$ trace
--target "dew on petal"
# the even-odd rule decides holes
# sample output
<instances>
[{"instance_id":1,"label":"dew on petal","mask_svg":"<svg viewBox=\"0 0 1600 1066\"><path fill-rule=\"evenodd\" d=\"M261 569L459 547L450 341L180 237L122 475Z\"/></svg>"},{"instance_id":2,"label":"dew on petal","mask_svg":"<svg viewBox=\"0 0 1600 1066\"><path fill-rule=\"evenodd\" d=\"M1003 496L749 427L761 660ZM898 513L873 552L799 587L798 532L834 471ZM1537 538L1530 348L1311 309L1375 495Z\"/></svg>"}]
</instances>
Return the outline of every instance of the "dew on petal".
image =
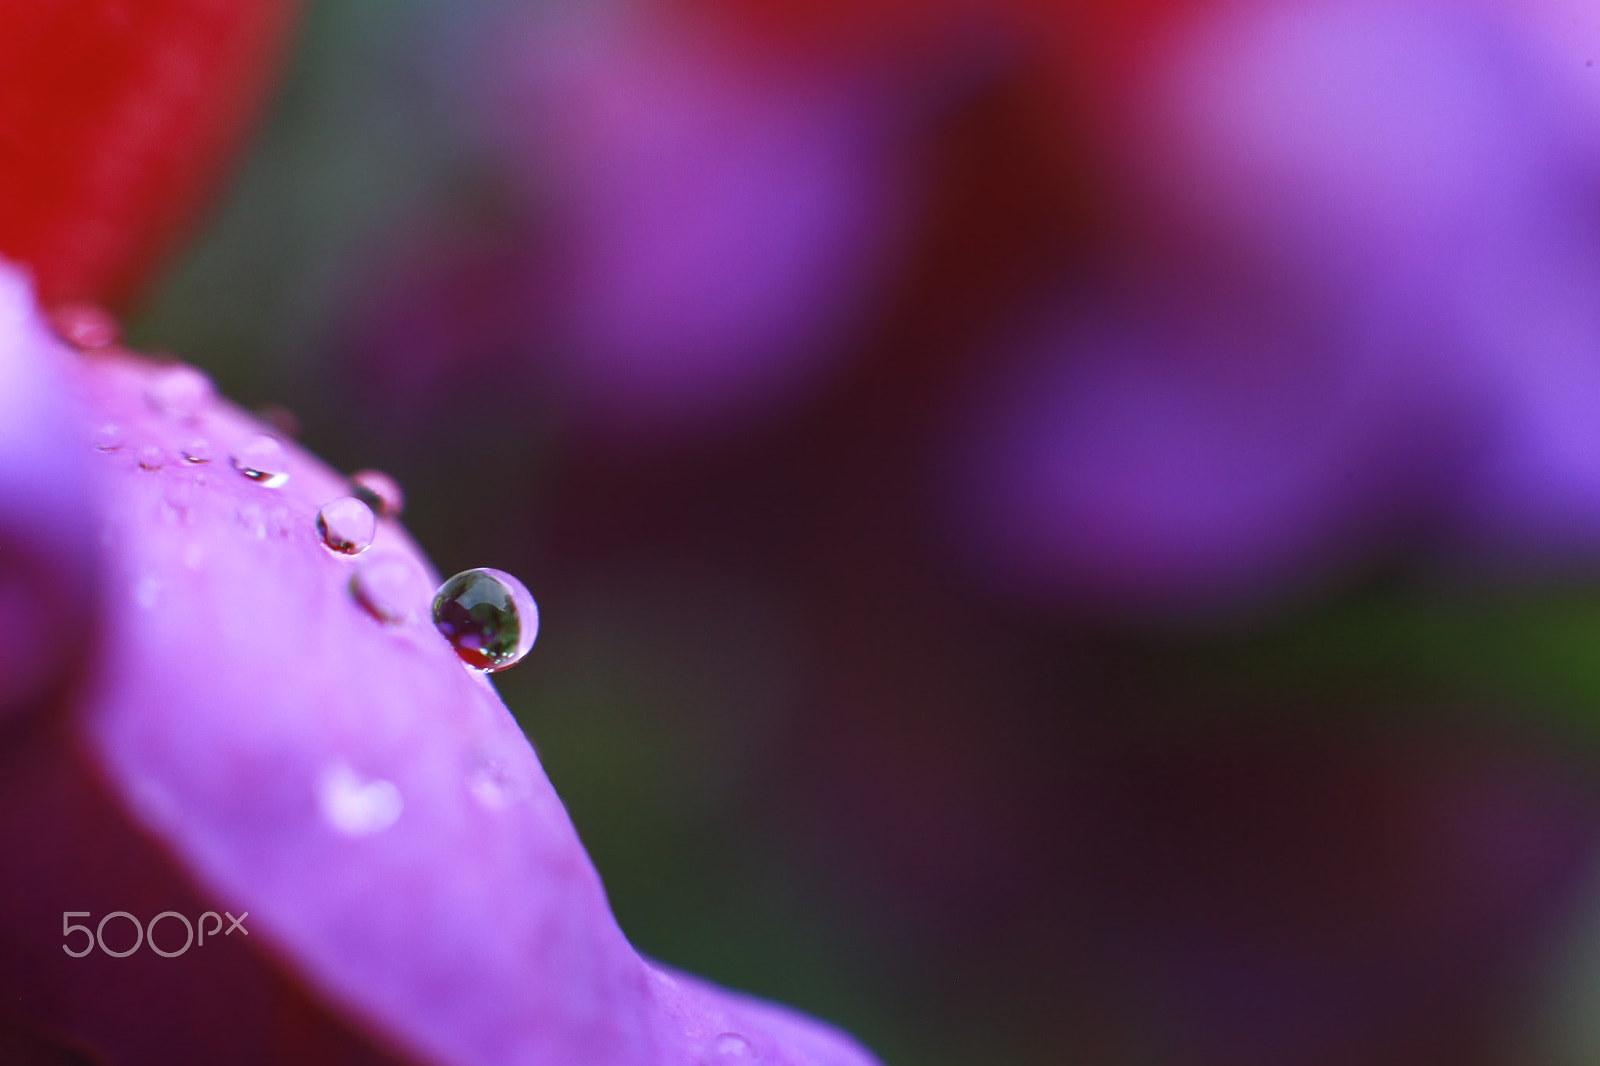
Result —
<instances>
[{"instance_id":1,"label":"dew on petal","mask_svg":"<svg viewBox=\"0 0 1600 1066\"><path fill-rule=\"evenodd\" d=\"M289 476L287 457L282 445L276 438L263 434L252 438L232 454L232 464L242 475L267 487L279 487L287 481Z\"/></svg>"},{"instance_id":2,"label":"dew on petal","mask_svg":"<svg viewBox=\"0 0 1600 1066\"><path fill-rule=\"evenodd\" d=\"M268 532L264 509L258 503L247 503L239 508L236 513L237 519L250 535L257 539L265 539Z\"/></svg>"},{"instance_id":3,"label":"dew on petal","mask_svg":"<svg viewBox=\"0 0 1600 1066\"><path fill-rule=\"evenodd\" d=\"M323 770L318 783L319 806L326 821L340 832L354 836L363 836L382 831L393 825L401 815L404 806L399 788L392 782L381 779L364 780L348 763L338 762L328 766Z\"/></svg>"},{"instance_id":4,"label":"dew on petal","mask_svg":"<svg viewBox=\"0 0 1600 1066\"><path fill-rule=\"evenodd\" d=\"M386 552L363 560L350 581L350 591L356 602L377 620L386 624L400 624L414 618L427 601L427 582L419 567L407 556Z\"/></svg>"},{"instance_id":5,"label":"dew on petal","mask_svg":"<svg viewBox=\"0 0 1600 1066\"><path fill-rule=\"evenodd\" d=\"M116 343L120 336L120 327L115 317L103 308L88 304L65 304L56 308L50 315L51 324L59 336L78 350L85 351L107 347Z\"/></svg>"},{"instance_id":6,"label":"dew on petal","mask_svg":"<svg viewBox=\"0 0 1600 1066\"><path fill-rule=\"evenodd\" d=\"M495 569L479 568L459 573L442 584L435 594L432 604L432 617L435 625L465 662L476 669L494 671L505 669L520 660L533 645L538 629L538 611L534 599L522 583L510 574Z\"/></svg>"},{"instance_id":7,"label":"dew on petal","mask_svg":"<svg viewBox=\"0 0 1600 1066\"><path fill-rule=\"evenodd\" d=\"M146 387L145 396L151 407L160 412L175 418L190 419L200 414L212 397L213 387L209 378L202 372L192 366L176 364L159 369Z\"/></svg>"},{"instance_id":8,"label":"dew on petal","mask_svg":"<svg viewBox=\"0 0 1600 1066\"><path fill-rule=\"evenodd\" d=\"M324 545L333 551L343 554L358 554L370 547L376 531L376 519L371 508L358 498L348 496L335 499L321 508L316 519L317 532Z\"/></svg>"},{"instance_id":9,"label":"dew on petal","mask_svg":"<svg viewBox=\"0 0 1600 1066\"><path fill-rule=\"evenodd\" d=\"M721 1066L725 1064L757 1062L759 1057L750 1041L740 1034L732 1032L724 1032L713 1038L708 1047L709 1054L704 1061L706 1066Z\"/></svg>"},{"instance_id":10,"label":"dew on petal","mask_svg":"<svg viewBox=\"0 0 1600 1066\"><path fill-rule=\"evenodd\" d=\"M114 452L120 449L124 443L124 436L120 428L113 424L105 424L95 430L93 436L93 444L96 449L103 452Z\"/></svg>"},{"instance_id":11,"label":"dew on petal","mask_svg":"<svg viewBox=\"0 0 1600 1066\"><path fill-rule=\"evenodd\" d=\"M384 518L396 518L402 513L404 506L404 497L402 489L394 478L380 471L367 469L356 472L350 478L351 494L369 506L373 512Z\"/></svg>"},{"instance_id":12,"label":"dew on petal","mask_svg":"<svg viewBox=\"0 0 1600 1066\"><path fill-rule=\"evenodd\" d=\"M212 448L210 442L203 438L193 438L186 442L180 450L185 461L194 464L208 463L212 457Z\"/></svg>"},{"instance_id":13,"label":"dew on petal","mask_svg":"<svg viewBox=\"0 0 1600 1066\"><path fill-rule=\"evenodd\" d=\"M150 471L159 470L165 466L166 458L160 447L155 445L147 445L139 450L138 457L138 465L143 469Z\"/></svg>"}]
</instances>

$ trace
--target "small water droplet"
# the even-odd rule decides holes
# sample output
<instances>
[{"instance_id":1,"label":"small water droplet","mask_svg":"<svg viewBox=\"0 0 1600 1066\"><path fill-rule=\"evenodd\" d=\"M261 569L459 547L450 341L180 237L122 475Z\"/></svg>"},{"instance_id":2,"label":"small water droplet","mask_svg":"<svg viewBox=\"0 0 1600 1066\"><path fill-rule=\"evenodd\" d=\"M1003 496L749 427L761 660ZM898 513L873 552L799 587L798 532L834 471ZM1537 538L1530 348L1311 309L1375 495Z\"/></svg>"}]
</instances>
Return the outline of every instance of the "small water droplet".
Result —
<instances>
[{"instance_id":1,"label":"small water droplet","mask_svg":"<svg viewBox=\"0 0 1600 1066\"><path fill-rule=\"evenodd\" d=\"M209 462L213 455L211 444L205 438L193 438L182 446L181 452L186 462L194 464L201 464Z\"/></svg>"},{"instance_id":2,"label":"small water droplet","mask_svg":"<svg viewBox=\"0 0 1600 1066\"><path fill-rule=\"evenodd\" d=\"M293 512L287 507L280 505L272 508L267 519L269 527L274 534L287 538L293 534L296 524Z\"/></svg>"},{"instance_id":3,"label":"small water droplet","mask_svg":"<svg viewBox=\"0 0 1600 1066\"><path fill-rule=\"evenodd\" d=\"M494 671L505 669L520 660L534 644L538 628L538 611L534 599L522 583L511 575L495 569L479 568L460 573L441 584L432 601L432 615L435 625L465 662L476 669Z\"/></svg>"},{"instance_id":4,"label":"small water droplet","mask_svg":"<svg viewBox=\"0 0 1600 1066\"><path fill-rule=\"evenodd\" d=\"M143 470L154 471L163 468L166 462L165 455L159 447L154 445L147 445L139 450L138 464Z\"/></svg>"},{"instance_id":5,"label":"small water droplet","mask_svg":"<svg viewBox=\"0 0 1600 1066\"><path fill-rule=\"evenodd\" d=\"M400 486L392 477L380 471L368 469L359 471L350 476L351 494L365 503L377 514L384 518L398 518L404 507L404 496Z\"/></svg>"},{"instance_id":6,"label":"small water droplet","mask_svg":"<svg viewBox=\"0 0 1600 1066\"><path fill-rule=\"evenodd\" d=\"M93 444L96 449L103 452L114 452L120 449L124 443L124 437L120 428L113 424L105 424L95 430L93 436Z\"/></svg>"},{"instance_id":7,"label":"small water droplet","mask_svg":"<svg viewBox=\"0 0 1600 1066\"><path fill-rule=\"evenodd\" d=\"M734 1063L753 1063L758 1061L758 1055L749 1040L736 1032L724 1032L713 1038L708 1047L709 1055L704 1061L707 1066L721 1066Z\"/></svg>"},{"instance_id":8,"label":"small water droplet","mask_svg":"<svg viewBox=\"0 0 1600 1066\"><path fill-rule=\"evenodd\" d=\"M386 624L400 624L411 620L426 602L427 582L419 567L409 557L395 553L384 553L363 560L350 580L350 590L357 603L376 619Z\"/></svg>"},{"instance_id":9,"label":"small water droplet","mask_svg":"<svg viewBox=\"0 0 1600 1066\"><path fill-rule=\"evenodd\" d=\"M397 821L403 810L403 800L399 789L393 782L381 779L364 780L348 763L338 762L325 767L318 782L319 804L324 817L334 828L348 835L359 836L369 835L387 829Z\"/></svg>"},{"instance_id":10,"label":"small water droplet","mask_svg":"<svg viewBox=\"0 0 1600 1066\"><path fill-rule=\"evenodd\" d=\"M148 403L157 411L176 418L191 419L199 415L213 395L213 384L205 374L192 366L176 364L160 369L146 387L145 394Z\"/></svg>"},{"instance_id":11,"label":"small water droplet","mask_svg":"<svg viewBox=\"0 0 1600 1066\"><path fill-rule=\"evenodd\" d=\"M322 507L316 518L316 529L322 541L329 549L342 554L358 554L370 547L376 531L376 519L370 507L360 499L346 496L338 498Z\"/></svg>"},{"instance_id":12,"label":"small water droplet","mask_svg":"<svg viewBox=\"0 0 1600 1066\"><path fill-rule=\"evenodd\" d=\"M51 323L61 338L81 351L107 347L116 343L120 335L120 327L115 317L102 308L87 304L65 304L54 309L50 316Z\"/></svg>"},{"instance_id":13,"label":"small water droplet","mask_svg":"<svg viewBox=\"0 0 1600 1066\"><path fill-rule=\"evenodd\" d=\"M481 805L491 810L501 810L510 805L516 797L513 785L506 771L500 766L485 764L475 769L469 777L468 786L470 792Z\"/></svg>"},{"instance_id":14,"label":"small water droplet","mask_svg":"<svg viewBox=\"0 0 1600 1066\"><path fill-rule=\"evenodd\" d=\"M242 526L256 539L265 539L268 532L263 509L258 503L247 503L237 510L236 515Z\"/></svg>"},{"instance_id":15,"label":"small water droplet","mask_svg":"<svg viewBox=\"0 0 1600 1066\"><path fill-rule=\"evenodd\" d=\"M232 464L242 475L267 487L274 488L283 485L289 478L287 457L282 445L276 438L263 434L252 438L232 454Z\"/></svg>"},{"instance_id":16,"label":"small water droplet","mask_svg":"<svg viewBox=\"0 0 1600 1066\"><path fill-rule=\"evenodd\" d=\"M137 583L134 590L134 598L139 606L146 609L152 609L157 605L162 587L160 580L153 575L144 575Z\"/></svg>"}]
</instances>

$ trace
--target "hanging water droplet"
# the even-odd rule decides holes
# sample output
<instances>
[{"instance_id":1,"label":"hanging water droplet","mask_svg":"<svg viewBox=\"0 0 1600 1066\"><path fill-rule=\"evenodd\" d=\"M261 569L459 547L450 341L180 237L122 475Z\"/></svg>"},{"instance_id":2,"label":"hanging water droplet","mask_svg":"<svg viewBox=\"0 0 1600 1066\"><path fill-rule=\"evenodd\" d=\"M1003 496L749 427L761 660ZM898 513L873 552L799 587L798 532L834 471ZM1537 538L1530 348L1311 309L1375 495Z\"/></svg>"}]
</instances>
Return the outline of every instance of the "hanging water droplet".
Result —
<instances>
[{"instance_id":1,"label":"hanging water droplet","mask_svg":"<svg viewBox=\"0 0 1600 1066\"><path fill-rule=\"evenodd\" d=\"M232 464L242 475L267 487L279 487L287 481L289 476L287 457L282 445L277 439L263 434L252 438L232 454Z\"/></svg>"},{"instance_id":2,"label":"hanging water droplet","mask_svg":"<svg viewBox=\"0 0 1600 1066\"><path fill-rule=\"evenodd\" d=\"M350 478L351 494L369 506L373 512L384 518L396 518L402 513L404 506L404 495L397 481L383 472L369 469L356 472Z\"/></svg>"},{"instance_id":3,"label":"hanging water droplet","mask_svg":"<svg viewBox=\"0 0 1600 1066\"><path fill-rule=\"evenodd\" d=\"M376 619L386 624L399 624L409 621L426 601L427 582L419 567L408 557L397 553L384 553L363 560L350 581L350 591L357 603Z\"/></svg>"},{"instance_id":4,"label":"hanging water droplet","mask_svg":"<svg viewBox=\"0 0 1600 1066\"><path fill-rule=\"evenodd\" d=\"M165 455L157 445L147 445L139 450L138 465L143 469L150 471L160 470L166 464Z\"/></svg>"},{"instance_id":5,"label":"hanging water droplet","mask_svg":"<svg viewBox=\"0 0 1600 1066\"><path fill-rule=\"evenodd\" d=\"M193 438L182 446L181 453L186 461L193 464L200 464L209 462L212 457L212 449L209 441L203 438Z\"/></svg>"},{"instance_id":6,"label":"hanging water droplet","mask_svg":"<svg viewBox=\"0 0 1600 1066\"><path fill-rule=\"evenodd\" d=\"M212 396L213 388L211 381L205 374L192 366L176 364L160 369L146 387L145 394L148 403L157 411L175 418L191 419L199 415Z\"/></svg>"},{"instance_id":7,"label":"hanging water droplet","mask_svg":"<svg viewBox=\"0 0 1600 1066\"><path fill-rule=\"evenodd\" d=\"M61 338L81 351L103 348L115 344L119 338L120 328L116 318L102 308L87 304L67 304L56 308L50 315L52 326Z\"/></svg>"},{"instance_id":8,"label":"hanging water droplet","mask_svg":"<svg viewBox=\"0 0 1600 1066\"><path fill-rule=\"evenodd\" d=\"M323 506L317 515L316 526L319 537L328 548L342 554L358 554L370 547L376 531L376 519L370 507L361 500L354 497L341 497Z\"/></svg>"},{"instance_id":9,"label":"hanging water droplet","mask_svg":"<svg viewBox=\"0 0 1600 1066\"><path fill-rule=\"evenodd\" d=\"M93 444L96 449L103 452L115 452L123 446L124 438L122 431L118 426L111 424L105 424L95 430L93 436Z\"/></svg>"},{"instance_id":10,"label":"hanging water droplet","mask_svg":"<svg viewBox=\"0 0 1600 1066\"><path fill-rule=\"evenodd\" d=\"M459 573L441 585L432 601L432 615L435 625L465 662L476 669L494 671L505 669L520 660L534 644L538 628L538 611L534 599L521 582L511 575L495 569L480 568Z\"/></svg>"},{"instance_id":11,"label":"hanging water droplet","mask_svg":"<svg viewBox=\"0 0 1600 1066\"><path fill-rule=\"evenodd\" d=\"M759 1057L750 1041L740 1034L733 1032L724 1032L713 1038L708 1047L709 1055L705 1060L706 1066L723 1066L723 1064L754 1063Z\"/></svg>"}]
</instances>

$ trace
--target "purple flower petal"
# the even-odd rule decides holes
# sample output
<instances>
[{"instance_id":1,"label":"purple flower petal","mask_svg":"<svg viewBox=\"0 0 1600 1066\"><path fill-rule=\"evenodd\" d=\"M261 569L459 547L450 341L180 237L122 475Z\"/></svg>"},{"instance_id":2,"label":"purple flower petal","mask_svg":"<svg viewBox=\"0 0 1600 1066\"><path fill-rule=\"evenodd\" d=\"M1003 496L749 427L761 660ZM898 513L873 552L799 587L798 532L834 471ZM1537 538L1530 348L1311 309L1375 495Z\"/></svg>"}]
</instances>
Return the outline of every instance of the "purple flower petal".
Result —
<instances>
[{"instance_id":1,"label":"purple flower petal","mask_svg":"<svg viewBox=\"0 0 1600 1066\"><path fill-rule=\"evenodd\" d=\"M25 740L36 757L0 775L0 839L25 869L0 920L9 954L4 991L35 1024L76 1035L132 1061L284 1060L281 1002L294 1001L321 1020L303 1025L328 1061L348 1060L338 1042L444 1063L685 1064L714 1061L718 1039L734 1032L770 1064L867 1064L871 1057L831 1030L695 983L669 979L635 953L613 921L599 880L528 743L484 676L465 669L428 619L427 600L438 578L398 524L381 522L371 551L354 558L327 551L314 528L319 507L347 492L344 479L286 441L283 483L243 476L225 458L263 432L255 420L215 397L178 413L151 400L174 370L119 352L74 358L38 338L38 325L15 299L0 340L19 366L61 368L89 415L75 426L80 451L92 458L93 498L103 512L101 615L81 620L83 691L62 709L59 730L41 726ZM60 952L60 912L95 905L148 919L161 910L198 911L248 912L249 938L215 939L189 959L66 957ZM351 592L353 576L383 560L400 577L380 584L393 610L380 619ZM106 421L121 427L123 446L92 455L91 428ZM5 519L50 496L41 475L20 508L8 497ZM182 459L184 446L201 436L214 447L210 463ZM227 1044L229 1024L245 1027L237 1048ZM6 466L28 461L25 452L5 451ZM192 1034L181 1019L206 1009ZM47 786L33 767L55 764ZM61 803L38 805L54 789Z\"/></svg>"}]
</instances>

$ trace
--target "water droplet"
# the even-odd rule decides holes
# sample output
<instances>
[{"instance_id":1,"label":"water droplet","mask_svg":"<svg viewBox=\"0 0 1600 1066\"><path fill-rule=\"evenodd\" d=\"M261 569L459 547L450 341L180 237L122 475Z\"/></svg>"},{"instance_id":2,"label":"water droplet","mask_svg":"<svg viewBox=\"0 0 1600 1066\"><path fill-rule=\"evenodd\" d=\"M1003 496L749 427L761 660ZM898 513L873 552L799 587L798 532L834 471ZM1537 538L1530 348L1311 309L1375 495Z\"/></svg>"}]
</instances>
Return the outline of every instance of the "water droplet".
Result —
<instances>
[{"instance_id":1,"label":"water droplet","mask_svg":"<svg viewBox=\"0 0 1600 1066\"><path fill-rule=\"evenodd\" d=\"M538 612L534 599L521 582L509 574L495 569L480 568L459 573L440 586L433 599L432 614L434 623L464 661L476 669L495 671L507 668L521 659L533 645L538 629Z\"/></svg>"},{"instance_id":2,"label":"water droplet","mask_svg":"<svg viewBox=\"0 0 1600 1066\"><path fill-rule=\"evenodd\" d=\"M287 457L282 445L276 438L263 434L252 438L232 454L232 464L242 475L267 487L280 487L289 478Z\"/></svg>"},{"instance_id":3,"label":"water droplet","mask_svg":"<svg viewBox=\"0 0 1600 1066\"><path fill-rule=\"evenodd\" d=\"M503 767L490 764L485 764L475 769L469 777L468 786L470 792L481 805L491 810L501 810L510 805L516 798L516 790L511 779Z\"/></svg>"},{"instance_id":4,"label":"water droplet","mask_svg":"<svg viewBox=\"0 0 1600 1066\"><path fill-rule=\"evenodd\" d=\"M352 836L363 836L382 831L393 825L401 815L404 806L400 790L393 782L381 779L364 780L348 763L338 762L328 766L323 770L318 783L319 804L324 818L337 830Z\"/></svg>"},{"instance_id":5,"label":"water droplet","mask_svg":"<svg viewBox=\"0 0 1600 1066\"><path fill-rule=\"evenodd\" d=\"M376 519L370 507L361 500L354 497L340 497L322 507L316 518L316 529L322 541L329 549L342 554L358 554L369 548L376 531Z\"/></svg>"},{"instance_id":6,"label":"water droplet","mask_svg":"<svg viewBox=\"0 0 1600 1066\"><path fill-rule=\"evenodd\" d=\"M55 309L50 316L52 325L61 338L81 351L103 348L115 344L119 338L120 328L116 318L102 308L87 304L65 304Z\"/></svg>"},{"instance_id":7,"label":"water droplet","mask_svg":"<svg viewBox=\"0 0 1600 1066\"><path fill-rule=\"evenodd\" d=\"M137 583L134 590L134 598L139 606L146 609L152 609L157 605L162 587L160 580L153 575L145 575Z\"/></svg>"},{"instance_id":8,"label":"water droplet","mask_svg":"<svg viewBox=\"0 0 1600 1066\"><path fill-rule=\"evenodd\" d=\"M147 445L139 450L138 465L143 469L150 471L158 470L164 467L166 461L165 456L161 449L155 445Z\"/></svg>"},{"instance_id":9,"label":"water droplet","mask_svg":"<svg viewBox=\"0 0 1600 1066\"><path fill-rule=\"evenodd\" d=\"M96 449L103 452L115 452L123 446L124 437L119 427L112 424L105 424L95 430L93 436L93 444Z\"/></svg>"},{"instance_id":10,"label":"water droplet","mask_svg":"<svg viewBox=\"0 0 1600 1066\"><path fill-rule=\"evenodd\" d=\"M247 503L237 510L236 515L241 524L255 539L265 539L268 532L263 509L258 503Z\"/></svg>"},{"instance_id":11,"label":"water droplet","mask_svg":"<svg viewBox=\"0 0 1600 1066\"><path fill-rule=\"evenodd\" d=\"M195 438L182 445L181 452L185 461L194 464L208 463L212 457L212 448L209 442L203 438Z\"/></svg>"},{"instance_id":12,"label":"water droplet","mask_svg":"<svg viewBox=\"0 0 1600 1066\"><path fill-rule=\"evenodd\" d=\"M281 537L288 537L293 534L296 524L293 512L287 507L280 505L272 508L268 515L267 521L271 531Z\"/></svg>"},{"instance_id":13,"label":"water droplet","mask_svg":"<svg viewBox=\"0 0 1600 1066\"><path fill-rule=\"evenodd\" d=\"M363 560L351 579L350 590L356 601L376 619L387 624L400 624L412 619L426 602L427 588L426 579L420 569L409 557L396 553L385 553Z\"/></svg>"},{"instance_id":14,"label":"water droplet","mask_svg":"<svg viewBox=\"0 0 1600 1066\"><path fill-rule=\"evenodd\" d=\"M750 1041L740 1034L733 1032L725 1032L718 1035L711 1040L708 1047L709 1055L704 1061L707 1066L720 1066L733 1063L755 1063L759 1057Z\"/></svg>"},{"instance_id":15,"label":"water droplet","mask_svg":"<svg viewBox=\"0 0 1600 1066\"><path fill-rule=\"evenodd\" d=\"M214 389L210 379L202 372L192 366L178 364L159 369L144 391L146 399L155 410L176 418L191 419L199 415L211 398Z\"/></svg>"},{"instance_id":16,"label":"water droplet","mask_svg":"<svg viewBox=\"0 0 1600 1066\"><path fill-rule=\"evenodd\" d=\"M384 518L396 518L402 513L404 506L404 495L397 481L387 474L376 470L361 470L350 476L351 494L365 503L377 514Z\"/></svg>"}]
</instances>

